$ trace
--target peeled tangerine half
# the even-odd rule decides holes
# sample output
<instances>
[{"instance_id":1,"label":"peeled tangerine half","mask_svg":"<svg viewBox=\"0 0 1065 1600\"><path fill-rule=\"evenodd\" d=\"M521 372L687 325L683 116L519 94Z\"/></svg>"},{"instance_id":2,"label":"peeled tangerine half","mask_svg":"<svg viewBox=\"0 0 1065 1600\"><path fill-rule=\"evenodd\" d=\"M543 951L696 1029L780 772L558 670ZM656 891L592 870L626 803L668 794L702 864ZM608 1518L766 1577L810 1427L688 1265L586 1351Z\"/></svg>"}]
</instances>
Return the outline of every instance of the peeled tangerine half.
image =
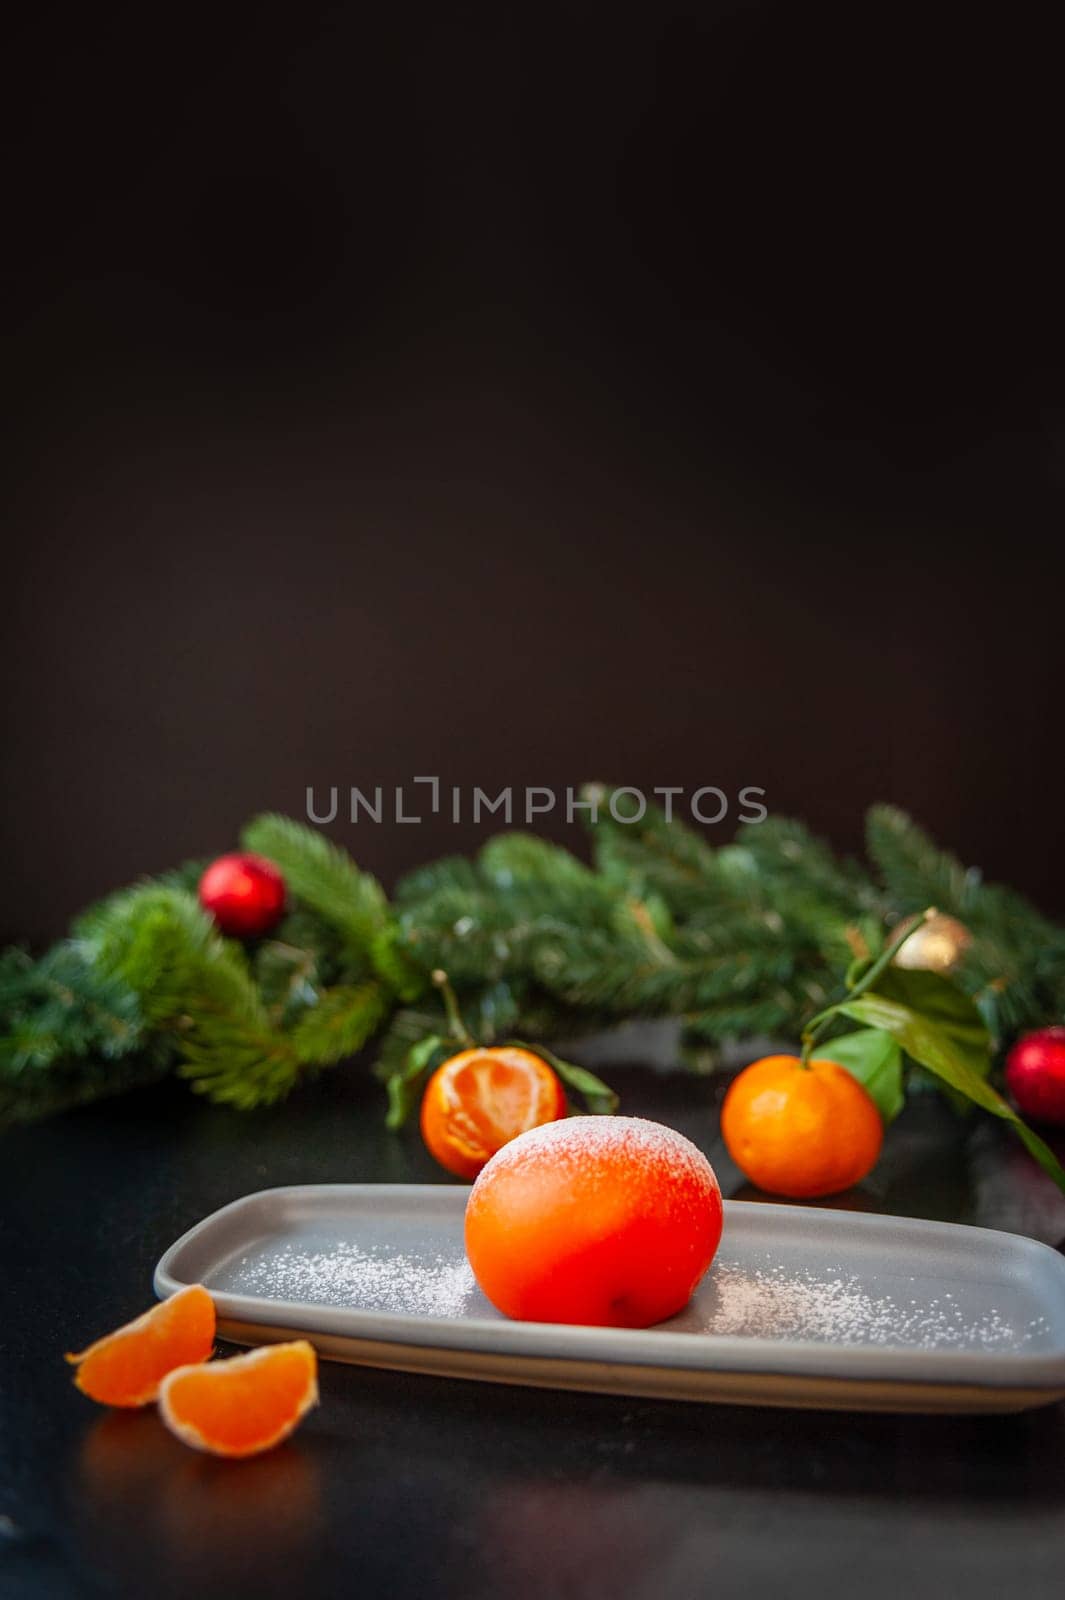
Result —
<instances>
[{"instance_id":1,"label":"peeled tangerine half","mask_svg":"<svg viewBox=\"0 0 1065 1600\"><path fill-rule=\"evenodd\" d=\"M119 1407L140 1407L156 1399L162 1379L176 1368L206 1361L214 1344L216 1320L214 1305L206 1289L197 1284L183 1289L134 1320L66 1359L78 1367L74 1382L83 1393L103 1404Z\"/></svg>"},{"instance_id":2,"label":"peeled tangerine half","mask_svg":"<svg viewBox=\"0 0 1065 1600\"><path fill-rule=\"evenodd\" d=\"M202 1365L186 1366L168 1374L159 1388L159 1412L167 1427L186 1444L219 1456L242 1457L265 1451L286 1438L318 1400L316 1351L306 1340L258 1348L245 1355Z\"/></svg>"}]
</instances>

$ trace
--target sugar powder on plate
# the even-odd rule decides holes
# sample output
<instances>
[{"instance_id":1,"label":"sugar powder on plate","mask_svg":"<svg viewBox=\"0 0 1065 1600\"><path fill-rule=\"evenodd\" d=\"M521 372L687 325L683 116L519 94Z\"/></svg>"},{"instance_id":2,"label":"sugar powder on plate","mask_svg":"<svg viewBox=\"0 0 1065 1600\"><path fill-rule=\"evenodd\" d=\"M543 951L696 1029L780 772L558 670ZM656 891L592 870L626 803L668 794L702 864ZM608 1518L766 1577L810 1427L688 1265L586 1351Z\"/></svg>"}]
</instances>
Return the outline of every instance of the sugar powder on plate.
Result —
<instances>
[{"instance_id":1,"label":"sugar powder on plate","mask_svg":"<svg viewBox=\"0 0 1065 1600\"><path fill-rule=\"evenodd\" d=\"M396 1253L374 1254L349 1243L322 1250L299 1248L290 1243L268 1257L245 1257L234 1270L232 1289L269 1298L424 1316L445 1317L462 1315L476 1283L466 1260L440 1255L428 1258Z\"/></svg>"},{"instance_id":2,"label":"sugar powder on plate","mask_svg":"<svg viewBox=\"0 0 1065 1600\"><path fill-rule=\"evenodd\" d=\"M968 1316L951 1292L944 1290L927 1300L871 1294L854 1277L829 1269L822 1275L784 1270L780 1265L754 1268L719 1261L708 1278L702 1304L695 1304L686 1315L686 1328L698 1333L809 1341L838 1345L894 1346L929 1350L944 1348L990 1350L1019 1347L1037 1337L1046 1327L1045 1318L1038 1317L1019 1326L994 1309Z\"/></svg>"}]
</instances>

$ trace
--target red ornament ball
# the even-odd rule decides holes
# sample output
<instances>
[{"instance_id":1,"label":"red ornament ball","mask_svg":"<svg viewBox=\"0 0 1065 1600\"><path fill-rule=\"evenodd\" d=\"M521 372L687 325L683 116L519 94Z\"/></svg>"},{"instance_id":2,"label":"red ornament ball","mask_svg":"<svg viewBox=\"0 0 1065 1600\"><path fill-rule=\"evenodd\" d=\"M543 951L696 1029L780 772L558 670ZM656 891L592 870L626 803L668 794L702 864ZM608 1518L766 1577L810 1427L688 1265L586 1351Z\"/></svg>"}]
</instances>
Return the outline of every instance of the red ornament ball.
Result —
<instances>
[{"instance_id":1,"label":"red ornament ball","mask_svg":"<svg viewBox=\"0 0 1065 1600\"><path fill-rule=\"evenodd\" d=\"M1007 1054L1005 1073L1007 1087L1019 1111L1034 1120L1065 1125L1065 1026L1051 1026L1024 1035Z\"/></svg>"},{"instance_id":2,"label":"red ornament ball","mask_svg":"<svg viewBox=\"0 0 1065 1600\"><path fill-rule=\"evenodd\" d=\"M217 858L203 874L199 886L199 900L204 909L212 915L223 933L236 938L247 939L263 936L274 928L282 916L285 905L285 883L282 874L268 859L249 853L234 853Z\"/></svg>"}]
</instances>

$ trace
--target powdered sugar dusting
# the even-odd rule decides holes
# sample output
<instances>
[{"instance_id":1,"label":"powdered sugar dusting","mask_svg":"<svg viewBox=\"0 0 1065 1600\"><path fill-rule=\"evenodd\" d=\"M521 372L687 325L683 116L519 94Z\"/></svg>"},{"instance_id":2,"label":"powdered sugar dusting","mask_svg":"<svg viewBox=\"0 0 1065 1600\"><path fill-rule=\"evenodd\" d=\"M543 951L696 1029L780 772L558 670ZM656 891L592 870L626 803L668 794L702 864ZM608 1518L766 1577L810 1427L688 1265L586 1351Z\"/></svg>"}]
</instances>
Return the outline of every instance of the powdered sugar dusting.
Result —
<instances>
[{"instance_id":1,"label":"powdered sugar dusting","mask_svg":"<svg viewBox=\"0 0 1065 1600\"><path fill-rule=\"evenodd\" d=\"M927 1282L923 1283L924 1295L870 1294L854 1276L830 1267L820 1272L787 1271L779 1265L757 1267L719 1262L712 1270L697 1301L683 1315L685 1332L806 1341L837 1345L890 1346L924 1350L945 1349L988 1351L1018 1348L1037 1340L1048 1331L1047 1318L1013 1319L992 1306L972 1315L947 1288L929 1297Z\"/></svg>"},{"instance_id":2,"label":"powdered sugar dusting","mask_svg":"<svg viewBox=\"0 0 1065 1600\"><path fill-rule=\"evenodd\" d=\"M832 1265L818 1271L788 1268L767 1256L764 1265L718 1259L687 1309L662 1326L669 1331L693 1335L804 1341L831 1346L895 1347L922 1350L1000 1351L1038 1347L1051 1331L1047 1319L985 1306L978 1310L965 1306L965 1297L916 1277L896 1287L894 1293L872 1293L852 1274ZM466 1259L456 1252L425 1255L361 1247L341 1241L326 1249L290 1242L260 1254L249 1254L230 1264L226 1289L268 1299L437 1318L497 1317L478 1289Z\"/></svg>"},{"instance_id":3,"label":"powdered sugar dusting","mask_svg":"<svg viewBox=\"0 0 1065 1600\"><path fill-rule=\"evenodd\" d=\"M576 1116L541 1125L508 1142L491 1160L485 1173L520 1170L527 1162L539 1159L540 1152L549 1147L552 1164L564 1175L575 1178L579 1175L583 1185L593 1189L603 1172L599 1159L606 1155L621 1155L634 1180L649 1169L657 1176L665 1163L670 1173L678 1179L690 1179L704 1189L708 1181L716 1189L716 1179L706 1157L689 1139L670 1127L644 1119L614 1116Z\"/></svg>"},{"instance_id":4,"label":"powdered sugar dusting","mask_svg":"<svg viewBox=\"0 0 1065 1600\"><path fill-rule=\"evenodd\" d=\"M339 1243L328 1249L308 1249L289 1243L265 1256L246 1255L232 1269L231 1288L235 1292L308 1304L325 1304L366 1310L436 1317L455 1317L483 1312L469 1304L477 1290L468 1262L441 1254L429 1257L362 1249L353 1243Z\"/></svg>"}]
</instances>

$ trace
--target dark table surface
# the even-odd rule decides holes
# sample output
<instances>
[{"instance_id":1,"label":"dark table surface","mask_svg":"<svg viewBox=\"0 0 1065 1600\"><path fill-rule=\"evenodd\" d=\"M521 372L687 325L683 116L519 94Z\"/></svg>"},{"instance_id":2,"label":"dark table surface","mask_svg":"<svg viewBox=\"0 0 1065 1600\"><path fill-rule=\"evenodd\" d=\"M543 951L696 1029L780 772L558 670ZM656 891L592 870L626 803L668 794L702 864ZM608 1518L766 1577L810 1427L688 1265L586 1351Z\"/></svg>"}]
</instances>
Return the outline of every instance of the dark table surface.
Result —
<instances>
[{"instance_id":1,"label":"dark table surface","mask_svg":"<svg viewBox=\"0 0 1065 1600\"><path fill-rule=\"evenodd\" d=\"M514 1599L800 1595L1055 1597L1065 1589L1065 1404L1009 1418L870 1416L700 1406L482 1385L323 1363L320 1405L288 1444L261 1458L230 1464L196 1454L168 1437L153 1413L102 1412L74 1390L60 1357L148 1306L155 1259L180 1232L223 1203L262 1186L315 1181L444 1181L413 1133L385 1135L378 1090L352 1067L326 1077L281 1109L248 1116L207 1107L173 1084L0 1137L0 1394L0 1596L272 1596L503 1597ZM985 1119L960 1123L936 1096L921 1096L894 1126L874 1177L835 1204L984 1223L1059 1243L1065 1236L1065 1203L1005 1132ZM727 1192L752 1197L719 1145L716 1081L631 1069L615 1074L625 1110L671 1122L706 1148Z\"/></svg>"}]
</instances>

